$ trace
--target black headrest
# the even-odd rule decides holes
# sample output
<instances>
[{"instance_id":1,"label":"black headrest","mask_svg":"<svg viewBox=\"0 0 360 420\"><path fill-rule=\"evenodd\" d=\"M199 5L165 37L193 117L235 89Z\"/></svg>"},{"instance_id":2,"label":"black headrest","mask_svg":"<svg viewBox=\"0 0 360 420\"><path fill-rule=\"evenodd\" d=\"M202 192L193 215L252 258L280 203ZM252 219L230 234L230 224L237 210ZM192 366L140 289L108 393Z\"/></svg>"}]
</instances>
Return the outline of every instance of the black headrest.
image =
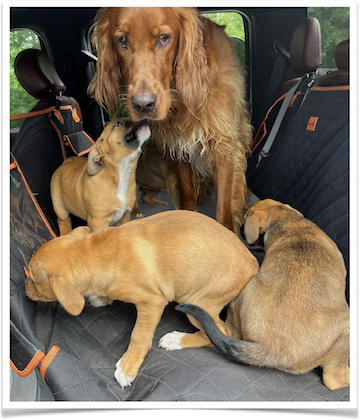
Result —
<instances>
[{"instance_id":1,"label":"black headrest","mask_svg":"<svg viewBox=\"0 0 360 420\"><path fill-rule=\"evenodd\" d=\"M339 70L348 70L349 68L349 39L346 40L341 42L337 45L335 53L335 59L336 65Z\"/></svg>"},{"instance_id":2,"label":"black headrest","mask_svg":"<svg viewBox=\"0 0 360 420\"><path fill-rule=\"evenodd\" d=\"M49 59L41 50L29 49L19 53L15 59L14 66L15 73L20 83L29 94L38 99L41 99L47 96L52 92L56 94L65 91L66 88Z\"/></svg>"},{"instance_id":3,"label":"black headrest","mask_svg":"<svg viewBox=\"0 0 360 420\"><path fill-rule=\"evenodd\" d=\"M313 17L309 17L301 22L294 31L292 38L290 50L290 66L294 73L301 75L316 71L322 61L321 54L322 53L321 46L321 33L319 21Z\"/></svg>"}]
</instances>

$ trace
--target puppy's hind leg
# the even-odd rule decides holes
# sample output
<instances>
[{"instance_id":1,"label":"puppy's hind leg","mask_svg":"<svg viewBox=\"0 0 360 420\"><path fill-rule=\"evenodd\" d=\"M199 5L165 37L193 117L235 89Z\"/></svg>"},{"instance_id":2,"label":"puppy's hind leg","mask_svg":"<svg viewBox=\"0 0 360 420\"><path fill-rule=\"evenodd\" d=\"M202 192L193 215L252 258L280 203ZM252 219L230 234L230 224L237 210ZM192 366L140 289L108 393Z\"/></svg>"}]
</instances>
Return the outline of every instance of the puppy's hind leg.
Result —
<instances>
[{"instance_id":1,"label":"puppy's hind leg","mask_svg":"<svg viewBox=\"0 0 360 420\"><path fill-rule=\"evenodd\" d=\"M61 205L53 203L54 210L57 216L57 222L59 227L60 233L61 236L65 235L71 232L72 228L71 218L70 217L70 213Z\"/></svg>"},{"instance_id":2,"label":"puppy's hind leg","mask_svg":"<svg viewBox=\"0 0 360 420\"><path fill-rule=\"evenodd\" d=\"M349 334L347 333L341 335L337 340L332 348L325 356L322 364L323 372L323 382L325 386L331 390L335 390L341 388L350 386L350 370L348 362L350 354L349 343Z\"/></svg>"}]
</instances>

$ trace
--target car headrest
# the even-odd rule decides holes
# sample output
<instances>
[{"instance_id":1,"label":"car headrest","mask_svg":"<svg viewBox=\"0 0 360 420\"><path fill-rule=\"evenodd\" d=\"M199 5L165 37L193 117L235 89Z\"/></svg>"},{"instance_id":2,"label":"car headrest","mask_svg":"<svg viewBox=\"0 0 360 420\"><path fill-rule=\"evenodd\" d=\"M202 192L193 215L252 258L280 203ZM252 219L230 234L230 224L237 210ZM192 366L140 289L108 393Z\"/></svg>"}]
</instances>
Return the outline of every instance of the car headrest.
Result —
<instances>
[{"instance_id":1,"label":"car headrest","mask_svg":"<svg viewBox=\"0 0 360 420\"><path fill-rule=\"evenodd\" d=\"M29 49L19 53L15 59L14 66L15 73L20 83L29 94L38 99L41 99L47 96L52 92L56 94L65 91L66 88L49 59L41 50Z\"/></svg>"},{"instance_id":2,"label":"car headrest","mask_svg":"<svg viewBox=\"0 0 360 420\"><path fill-rule=\"evenodd\" d=\"M316 71L322 60L321 56L322 52L321 47L321 31L319 21L313 17L309 17L302 21L295 29L292 38L290 50L290 65L293 72L299 75L302 75Z\"/></svg>"},{"instance_id":3,"label":"car headrest","mask_svg":"<svg viewBox=\"0 0 360 420\"><path fill-rule=\"evenodd\" d=\"M335 59L336 65L339 70L348 70L349 68L349 39L348 39L339 43L336 48L335 53Z\"/></svg>"}]
</instances>

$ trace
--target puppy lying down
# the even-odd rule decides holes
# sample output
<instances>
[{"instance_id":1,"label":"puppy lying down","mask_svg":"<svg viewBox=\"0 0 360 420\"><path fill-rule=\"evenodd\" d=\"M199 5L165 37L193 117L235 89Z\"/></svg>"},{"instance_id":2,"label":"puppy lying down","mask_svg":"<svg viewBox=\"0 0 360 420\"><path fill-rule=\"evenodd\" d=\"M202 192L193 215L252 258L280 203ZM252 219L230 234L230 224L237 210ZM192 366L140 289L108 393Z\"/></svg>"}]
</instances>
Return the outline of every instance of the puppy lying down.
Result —
<instances>
[{"instance_id":1,"label":"puppy lying down","mask_svg":"<svg viewBox=\"0 0 360 420\"><path fill-rule=\"evenodd\" d=\"M131 385L151 345L155 329L167 304L172 301L197 305L211 314L218 328L225 333L225 326L218 316L224 306L237 296L245 285L258 271L257 261L235 234L212 219L199 213L182 210L175 210L132 221L121 226L105 228L92 233L89 227L80 227L66 235L54 239L41 246L29 262L29 278L26 284L26 294L31 300L49 302L58 300L67 312L75 316L80 314L84 308L85 297L96 295L133 303L137 310L137 318L128 348L116 365L115 378L122 387ZM200 325L193 317L189 316L189 320L200 330L192 334L180 333L177 338L180 347L207 347L212 345Z\"/></svg>"},{"instance_id":2,"label":"puppy lying down","mask_svg":"<svg viewBox=\"0 0 360 420\"><path fill-rule=\"evenodd\" d=\"M336 245L322 230L296 210L287 205L271 200L263 200L253 205L246 213L244 231L247 242L252 244L259 238L259 234L264 234L265 256L259 272L230 304L226 324L227 337L217 328L212 319L203 309L188 305L179 305L177 309L194 316L202 325L214 345L232 359L247 364L277 369L294 374L305 373L321 365L323 371L323 384L331 390L349 386L350 382L349 357L349 309L345 297L345 281L346 273L343 257ZM168 345L176 348L176 337L172 340L168 340Z\"/></svg>"}]
</instances>

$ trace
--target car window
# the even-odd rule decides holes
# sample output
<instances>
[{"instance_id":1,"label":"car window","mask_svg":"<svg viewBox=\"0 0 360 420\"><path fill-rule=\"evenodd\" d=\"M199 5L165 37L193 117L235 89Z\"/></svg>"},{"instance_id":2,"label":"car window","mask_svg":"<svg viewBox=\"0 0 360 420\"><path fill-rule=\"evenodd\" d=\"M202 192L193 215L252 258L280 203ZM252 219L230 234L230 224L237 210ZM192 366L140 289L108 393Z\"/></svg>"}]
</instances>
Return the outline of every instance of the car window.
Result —
<instances>
[{"instance_id":1,"label":"car window","mask_svg":"<svg viewBox=\"0 0 360 420\"><path fill-rule=\"evenodd\" d=\"M308 7L308 17L316 17L320 22L322 42L322 63L320 67L322 69L336 69L335 58L335 50L337 45L341 42L349 38L349 29L350 7Z\"/></svg>"},{"instance_id":2,"label":"car window","mask_svg":"<svg viewBox=\"0 0 360 420\"><path fill-rule=\"evenodd\" d=\"M233 12L221 12L217 13L209 13L205 14L206 17L218 24L225 26L225 31L229 37L231 37L234 43L237 54L242 65L246 65L245 35L245 31L243 17L239 13Z\"/></svg>"},{"instance_id":3,"label":"car window","mask_svg":"<svg viewBox=\"0 0 360 420\"><path fill-rule=\"evenodd\" d=\"M39 36L33 31L29 29L22 29L10 32L10 115L16 115L26 113L36 104L38 100L27 93L18 81L14 69L14 62L16 57L22 50L29 49L37 49L41 50L41 44ZM16 128L21 126L23 120L15 120L10 122L10 128Z\"/></svg>"}]
</instances>

